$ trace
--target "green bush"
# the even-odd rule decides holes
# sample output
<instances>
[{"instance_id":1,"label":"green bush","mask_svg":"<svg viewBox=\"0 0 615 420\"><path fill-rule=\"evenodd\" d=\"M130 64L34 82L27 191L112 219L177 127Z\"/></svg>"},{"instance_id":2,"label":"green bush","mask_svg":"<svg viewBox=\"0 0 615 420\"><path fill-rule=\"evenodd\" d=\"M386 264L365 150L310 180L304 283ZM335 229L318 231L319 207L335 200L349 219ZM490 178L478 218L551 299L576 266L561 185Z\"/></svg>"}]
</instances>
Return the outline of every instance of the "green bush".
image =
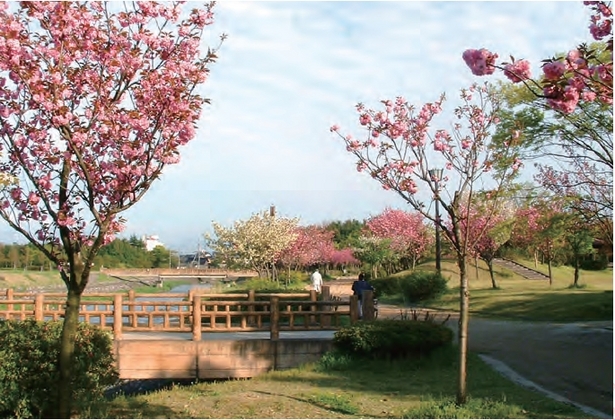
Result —
<instances>
[{"instance_id":1,"label":"green bush","mask_svg":"<svg viewBox=\"0 0 615 420\"><path fill-rule=\"evenodd\" d=\"M28 320L24 321L0 321L0 399L0 418L48 418L54 414L58 376L57 362L59 353L62 321L42 322ZM112 347L112 339L109 333L97 327L81 323L76 334L73 384L75 408L81 412L102 399L105 388L116 383L118 378Z\"/></svg>"},{"instance_id":2,"label":"green bush","mask_svg":"<svg viewBox=\"0 0 615 420\"><path fill-rule=\"evenodd\" d=\"M444 293L447 289L447 280L437 273L433 272L428 272L416 271L409 274L392 276L373 280L370 282L376 289L377 296L385 296L402 295L405 301L412 303L432 299Z\"/></svg>"},{"instance_id":3,"label":"green bush","mask_svg":"<svg viewBox=\"0 0 615 420\"><path fill-rule=\"evenodd\" d=\"M598 271L606 269L608 266L608 257L605 255L600 255L595 259L588 259L580 262L580 268L582 269L592 271Z\"/></svg>"},{"instance_id":4,"label":"green bush","mask_svg":"<svg viewBox=\"0 0 615 420\"><path fill-rule=\"evenodd\" d=\"M447 289L447 280L439 274L435 272L422 272L413 272L408 279L404 279L401 283L402 292L407 301L412 302L417 302L432 299L444 293Z\"/></svg>"},{"instance_id":5,"label":"green bush","mask_svg":"<svg viewBox=\"0 0 615 420\"><path fill-rule=\"evenodd\" d=\"M433 349L452 343L453 332L445 326L430 322L397 320L382 320L378 321L356 323L351 326L342 328L335 333L333 342L336 349L343 353L361 357L396 359L412 356L429 354Z\"/></svg>"},{"instance_id":6,"label":"green bush","mask_svg":"<svg viewBox=\"0 0 615 420\"><path fill-rule=\"evenodd\" d=\"M232 293L245 293L246 291L253 290L258 293L284 293L305 292L304 284L300 282L294 282L291 277L291 283L287 286L283 277L280 277L280 283L266 278L251 278L243 282L237 284L237 286L225 292Z\"/></svg>"},{"instance_id":7,"label":"green bush","mask_svg":"<svg viewBox=\"0 0 615 420\"><path fill-rule=\"evenodd\" d=\"M369 282L376 290L376 297L387 296L391 296L398 295L402 294L401 282L404 277L386 277L370 280Z\"/></svg>"}]
</instances>

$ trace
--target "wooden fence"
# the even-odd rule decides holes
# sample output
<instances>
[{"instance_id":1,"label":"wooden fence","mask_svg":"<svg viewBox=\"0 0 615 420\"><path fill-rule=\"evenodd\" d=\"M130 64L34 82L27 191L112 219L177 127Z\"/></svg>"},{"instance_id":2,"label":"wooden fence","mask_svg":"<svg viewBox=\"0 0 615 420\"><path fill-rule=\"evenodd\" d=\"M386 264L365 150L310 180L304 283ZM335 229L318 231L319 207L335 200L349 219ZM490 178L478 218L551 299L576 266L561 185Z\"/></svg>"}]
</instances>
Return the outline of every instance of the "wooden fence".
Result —
<instances>
[{"instance_id":1,"label":"wooden fence","mask_svg":"<svg viewBox=\"0 0 615 420\"><path fill-rule=\"evenodd\" d=\"M187 294L174 293L136 294L133 290L123 293L83 293L79 320L113 331L115 340L121 340L123 332L191 332L194 341L200 341L203 333L224 332L270 331L270 339L278 339L281 331L332 330L338 329L345 323L355 323L358 319L359 310L357 297L353 296L347 302L330 297L329 287L325 286L320 297L314 291L302 293L258 293L254 292L217 294L191 291ZM35 294L8 289L0 298L0 319L14 319L57 320L63 317L66 297L64 293Z\"/></svg>"}]
</instances>

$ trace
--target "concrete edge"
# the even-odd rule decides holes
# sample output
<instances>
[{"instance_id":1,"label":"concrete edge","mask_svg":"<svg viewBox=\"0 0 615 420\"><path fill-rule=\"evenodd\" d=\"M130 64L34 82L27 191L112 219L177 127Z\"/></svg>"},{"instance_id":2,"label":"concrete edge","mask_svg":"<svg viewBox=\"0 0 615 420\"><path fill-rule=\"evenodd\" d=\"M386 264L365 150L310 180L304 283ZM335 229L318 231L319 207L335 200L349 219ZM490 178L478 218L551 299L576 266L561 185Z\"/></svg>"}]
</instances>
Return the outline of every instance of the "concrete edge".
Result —
<instances>
[{"instance_id":1,"label":"concrete edge","mask_svg":"<svg viewBox=\"0 0 615 420\"><path fill-rule=\"evenodd\" d=\"M556 401L571 405L591 416L595 418L606 419L612 419L612 416L587 406L572 401L560 395L550 391L517 373L504 363L487 355L479 354L481 359L495 370L515 383L529 389L539 392Z\"/></svg>"}]
</instances>

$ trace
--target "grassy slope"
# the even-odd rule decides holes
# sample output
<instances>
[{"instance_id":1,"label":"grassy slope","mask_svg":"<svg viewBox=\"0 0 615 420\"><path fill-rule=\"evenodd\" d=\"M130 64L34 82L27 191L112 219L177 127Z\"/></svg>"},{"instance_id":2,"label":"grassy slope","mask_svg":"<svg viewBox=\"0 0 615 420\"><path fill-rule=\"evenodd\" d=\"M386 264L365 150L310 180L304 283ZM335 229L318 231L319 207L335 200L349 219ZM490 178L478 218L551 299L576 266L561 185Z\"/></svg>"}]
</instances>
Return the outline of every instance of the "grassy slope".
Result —
<instances>
[{"instance_id":1,"label":"grassy slope","mask_svg":"<svg viewBox=\"0 0 615 420\"><path fill-rule=\"evenodd\" d=\"M555 402L543 396L515 385L492 370L474 355L470 355L468 380L469 404L463 408L454 408L457 374L455 347L440 350L430 359L391 362L377 361L354 362L342 370L335 369L334 365L308 365L292 370L272 372L254 379L194 384L190 386L176 386L170 389L133 397L121 397L110 402L99 415L109 418L456 418L584 418L589 417L569 406Z\"/></svg>"},{"instance_id":2,"label":"grassy slope","mask_svg":"<svg viewBox=\"0 0 615 420\"><path fill-rule=\"evenodd\" d=\"M561 322L604 320L613 320L613 270L593 271L582 271L580 281L582 288L572 289L573 269L569 267L555 267L553 285L549 286L548 280L527 280L504 268L496 267L496 279L500 289L493 289L486 265L481 260L477 277L474 265L470 265L469 274L471 311L482 316ZM432 302L426 302L426 306L442 308L449 310L458 310L458 269L452 261L445 261L442 265L443 275L449 279L449 292ZM434 263L422 265L420 269L435 270ZM538 266L539 271L546 270L546 266Z\"/></svg>"}]
</instances>

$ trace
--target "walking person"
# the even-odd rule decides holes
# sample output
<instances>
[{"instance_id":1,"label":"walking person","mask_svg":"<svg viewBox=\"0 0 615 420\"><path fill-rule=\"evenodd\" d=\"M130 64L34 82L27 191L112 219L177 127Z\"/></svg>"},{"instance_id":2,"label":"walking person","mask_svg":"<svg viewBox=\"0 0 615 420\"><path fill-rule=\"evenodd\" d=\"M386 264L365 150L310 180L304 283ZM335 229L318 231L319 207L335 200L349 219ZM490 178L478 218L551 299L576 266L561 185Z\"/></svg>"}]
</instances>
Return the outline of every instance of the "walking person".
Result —
<instances>
[{"instance_id":1,"label":"walking person","mask_svg":"<svg viewBox=\"0 0 615 420\"><path fill-rule=\"evenodd\" d=\"M374 287L367 282L365 278L365 274L362 272L360 272L357 280L353 282L352 287L353 295L357 295L359 299L359 319L361 319L363 315L363 301L362 299L363 295L363 291L368 290L374 290Z\"/></svg>"},{"instance_id":2,"label":"walking person","mask_svg":"<svg viewBox=\"0 0 615 420\"><path fill-rule=\"evenodd\" d=\"M317 293L321 293L322 286L323 282L322 276L319 272L318 268L312 273L311 277L311 281L312 287Z\"/></svg>"}]
</instances>

